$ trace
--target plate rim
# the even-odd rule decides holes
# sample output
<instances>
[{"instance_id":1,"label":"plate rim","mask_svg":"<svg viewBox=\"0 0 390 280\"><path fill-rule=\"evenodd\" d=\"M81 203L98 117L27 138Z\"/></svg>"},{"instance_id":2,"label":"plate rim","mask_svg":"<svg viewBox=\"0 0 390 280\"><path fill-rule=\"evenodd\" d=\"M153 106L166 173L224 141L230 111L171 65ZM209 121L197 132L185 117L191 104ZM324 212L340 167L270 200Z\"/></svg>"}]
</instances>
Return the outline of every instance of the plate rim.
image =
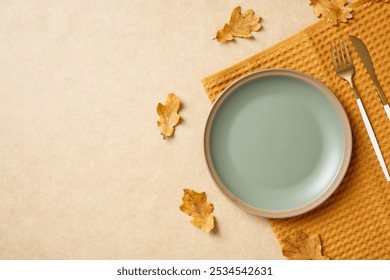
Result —
<instances>
[{"instance_id":1,"label":"plate rim","mask_svg":"<svg viewBox=\"0 0 390 280\"><path fill-rule=\"evenodd\" d=\"M328 199L338 187L342 181L348 169L352 153L352 133L349 120L344 108L331 90L320 81L305 73L290 69L282 68L270 68L253 72L238 79L229 85L218 97L213 104L208 116L205 127L203 138L204 154L209 173L218 189L227 199L240 208L255 215L270 218L286 218L300 215L314 209ZM332 105L336 111L340 120L343 129L344 139L344 151L341 163L334 178L324 189L321 194L312 200L298 207L289 209L277 210L273 210L256 207L247 203L240 199L229 190L220 178L211 159L210 146L210 132L213 121L221 104L240 86L255 79L269 76L282 76L293 77L306 82L320 91Z\"/></svg>"}]
</instances>

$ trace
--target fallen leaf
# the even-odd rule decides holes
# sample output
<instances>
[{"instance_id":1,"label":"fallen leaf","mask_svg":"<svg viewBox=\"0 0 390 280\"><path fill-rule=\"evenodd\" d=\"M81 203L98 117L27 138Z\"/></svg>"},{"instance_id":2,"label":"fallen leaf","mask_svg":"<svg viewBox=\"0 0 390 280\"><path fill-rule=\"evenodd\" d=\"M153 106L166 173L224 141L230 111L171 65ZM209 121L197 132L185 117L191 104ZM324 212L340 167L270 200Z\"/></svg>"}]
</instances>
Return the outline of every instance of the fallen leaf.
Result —
<instances>
[{"instance_id":1,"label":"fallen leaf","mask_svg":"<svg viewBox=\"0 0 390 280\"><path fill-rule=\"evenodd\" d=\"M308 236L304 232L300 231L288 236L288 237L283 240L282 251L283 255L290 259L297 260L329 260L329 257L322 255L322 247L320 238L318 234L312 234Z\"/></svg>"},{"instance_id":2,"label":"fallen leaf","mask_svg":"<svg viewBox=\"0 0 390 280\"><path fill-rule=\"evenodd\" d=\"M165 106L158 102L157 108L157 112L160 117L160 119L157 124L161 131L161 135L163 135L164 141L167 137L171 137L175 130L175 127L178 123L180 119L180 115L178 113L180 106L180 99L173 93L169 93L167 97Z\"/></svg>"},{"instance_id":3,"label":"fallen leaf","mask_svg":"<svg viewBox=\"0 0 390 280\"><path fill-rule=\"evenodd\" d=\"M213 210L213 205L207 202L207 197L205 192L199 193L195 191L187 189L184 189L184 194L182 198L183 204L180 206L180 210L186 214L194 218L190 221L194 226L199 227L205 232L208 233L214 228L214 218L212 214Z\"/></svg>"},{"instance_id":4,"label":"fallen leaf","mask_svg":"<svg viewBox=\"0 0 390 280\"><path fill-rule=\"evenodd\" d=\"M344 6L347 4L347 0L310 0L310 5L313 6L314 15L317 17L322 17L326 19L334 25L338 25L338 21L345 22L349 19L353 17L351 8Z\"/></svg>"},{"instance_id":5,"label":"fallen leaf","mask_svg":"<svg viewBox=\"0 0 390 280\"><path fill-rule=\"evenodd\" d=\"M241 12L241 6L237 6L232 12L230 20L228 24L225 24L223 28L217 31L216 38L218 42L223 42L227 41L234 40L234 37L250 38L253 37L251 31L258 31L261 26L260 22L261 18L259 16L255 15L252 9L247 10L243 15Z\"/></svg>"},{"instance_id":6,"label":"fallen leaf","mask_svg":"<svg viewBox=\"0 0 390 280\"><path fill-rule=\"evenodd\" d=\"M390 0L374 0L377 2L382 2L389 3Z\"/></svg>"}]
</instances>

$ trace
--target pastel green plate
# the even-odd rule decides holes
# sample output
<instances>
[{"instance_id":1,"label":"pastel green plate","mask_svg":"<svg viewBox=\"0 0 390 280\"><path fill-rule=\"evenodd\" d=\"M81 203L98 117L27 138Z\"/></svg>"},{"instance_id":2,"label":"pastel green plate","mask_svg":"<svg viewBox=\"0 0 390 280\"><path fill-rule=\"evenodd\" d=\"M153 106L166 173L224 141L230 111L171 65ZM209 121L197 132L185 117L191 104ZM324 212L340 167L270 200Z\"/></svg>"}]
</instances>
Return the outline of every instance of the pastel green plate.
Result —
<instances>
[{"instance_id":1,"label":"pastel green plate","mask_svg":"<svg viewBox=\"0 0 390 280\"><path fill-rule=\"evenodd\" d=\"M311 210L327 199L339 185L346 172L351 157L352 139L348 118L342 106L330 90L320 82L305 74L287 69L269 69L251 74L237 81L225 90L214 104L207 121L204 138L205 156L211 174L216 184L225 196L238 206L254 214L266 217L279 218L295 216Z\"/></svg>"}]
</instances>

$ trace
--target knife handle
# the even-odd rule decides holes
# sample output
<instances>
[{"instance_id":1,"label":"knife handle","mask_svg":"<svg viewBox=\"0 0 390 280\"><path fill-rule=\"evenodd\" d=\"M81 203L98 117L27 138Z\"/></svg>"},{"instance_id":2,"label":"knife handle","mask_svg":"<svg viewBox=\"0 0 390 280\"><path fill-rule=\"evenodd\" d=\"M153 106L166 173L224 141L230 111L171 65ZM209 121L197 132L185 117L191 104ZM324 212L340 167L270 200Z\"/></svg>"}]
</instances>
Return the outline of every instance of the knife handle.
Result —
<instances>
[{"instance_id":1,"label":"knife handle","mask_svg":"<svg viewBox=\"0 0 390 280\"><path fill-rule=\"evenodd\" d=\"M384 105L388 104L387 103L386 97L379 83L377 78L372 76L371 79L373 82L377 92L378 92L379 96L380 97L383 104Z\"/></svg>"},{"instance_id":2,"label":"knife handle","mask_svg":"<svg viewBox=\"0 0 390 280\"><path fill-rule=\"evenodd\" d=\"M364 107L359 97L358 99L357 97L356 101L358 105L365 126L371 142L383 172L388 182L390 182L390 176L388 171L378 143L370 122L367 115Z\"/></svg>"},{"instance_id":3,"label":"knife handle","mask_svg":"<svg viewBox=\"0 0 390 280\"><path fill-rule=\"evenodd\" d=\"M374 83L376 89L382 102L384 106L385 111L390 121L390 110L389 105L382 89L379 84L378 80L372 78L372 80Z\"/></svg>"},{"instance_id":4,"label":"knife handle","mask_svg":"<svg viewBox=\"0 0 390 280\"><path fill-rule=\"evenodd\" d=\"M384 108L389 119L390 121L390 109L389 104L386 104L384 107Z\"/></svg>"},{"instance_id":5,"label":"knife handle","mask_svg":"<svg viewBox=\"0 0 390 280\"><path fill-rule=\"evenodd\" d=\"M387 105L388 103L383 91L377 79L372 77L371 77L376 89L383 104L383 105Z\"/></svg>"}]
</instances>

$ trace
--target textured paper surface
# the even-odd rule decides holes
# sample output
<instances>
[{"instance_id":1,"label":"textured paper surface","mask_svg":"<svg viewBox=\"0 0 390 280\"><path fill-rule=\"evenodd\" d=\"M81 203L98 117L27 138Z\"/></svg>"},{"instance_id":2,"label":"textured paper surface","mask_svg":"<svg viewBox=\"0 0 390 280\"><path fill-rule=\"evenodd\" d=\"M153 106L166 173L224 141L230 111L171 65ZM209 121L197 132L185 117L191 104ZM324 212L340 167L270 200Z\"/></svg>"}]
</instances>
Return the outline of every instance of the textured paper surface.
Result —
<instances>
[{"instance_id":1,"label":"textured paper surface","mask_svg":"<svg viewBox=\"0 0 390 280\"><path fill-rule=\"evenodd\" d=\"M330 42L342 36L356 35L366 43L372 57L376 74L388 99L390 99L390 77L389 73L390 57L390 26L389 22L390 12L390 5L373 2L360 1L353 4L354 16L348 23L334 26L323 20L311 26L282 42L235 65L203 79L204 87L211 102L232 82L240 77L253 71L268 68L288 68L298 70L309 74L326 84L338 98L344 107L350 120L353 136L353 153L350 166L343 182L335 193L320 207L306 214L294 218L269 221L280 242L288 235L300 230L309 234L313 233L321 236L324 254L333 259L390 259L390 186L383 174L367 134L351 89L347 82L337 77L334 71L330 54ZM348 40L349 49L356 68L355 83L370 119L385 159L390 167L390 123L368 74Z\"/></svg>"},{"instance_id":2,"label":"textured paper surface","mask_svg":"<svg viewBox=\"0 0 390 280\"><path fill-rule=\"evenodd\" d=\"M0 1L0 259L276 259L283 258L280 247L267 221L243 212L232 205L220 194L209 175L203 155L203 130L210 107L209 101L202 97L203 87L199 81L203 76L218 70L274 44L316 21L306 1L293 0L286 11L285 0L263 1L184 1L89 0L51 1L38 0L34 1ZM246 9L252 8L263 17L263 31L254 33L255 39L239 40L231 44L220 44L214 40L215 33L228 19L233 8L239 5ZM216 233L208 235L191 225L179 208L184 187L206 192L215 207ZM158 119L156 112L157 102L164 101L168 92L175 92L182 101L181 115L183 119L171 140L163 141L156 123Z\"/></svg>"}]
</instances>

